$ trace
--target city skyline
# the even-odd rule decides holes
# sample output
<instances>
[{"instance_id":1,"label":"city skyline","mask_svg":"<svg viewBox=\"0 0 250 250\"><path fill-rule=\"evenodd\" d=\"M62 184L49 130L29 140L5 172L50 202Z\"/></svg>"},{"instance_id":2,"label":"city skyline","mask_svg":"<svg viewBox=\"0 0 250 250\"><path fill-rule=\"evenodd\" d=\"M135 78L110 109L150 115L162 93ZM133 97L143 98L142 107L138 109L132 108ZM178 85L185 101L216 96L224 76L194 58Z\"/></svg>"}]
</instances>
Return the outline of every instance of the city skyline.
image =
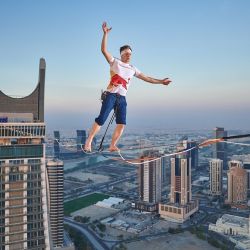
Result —
<instances>
[{"instance_id":1,"label":"city skyline","mask_svg":"<svg viewBox=\"0 0 250 250\"><path fill-rule=\"evenodd\" d=\"M1 109L0 171L2 206L0 210L4 224L1 228L2 236L1 241L9 248L29 249L62 247L65 238L69 249L74 249L71 239L67 239L67 233L63 231L63 223L70 225L69 236L72 228L85 229L78 233L78 237L85 236L94 248L101 249L108 249L125 246L123 249L135 249L127 240L135 236L137 240L136 244L142 244L146 241L147 248L143 247L137 249L152 249L156 246L154 240L160 241L165 233L162 250L171 242L179 242L170 237L181 233L182 241L181 245L187 247L192 246L202 239L202 245L207 244L225 246L236 244L218 235L214 238L214 233L209 231L221 232L232 236L238 234L246 237L236 241L237 245L249 246L249 204L247 193L248 186L247 171L250 154L241 147L250 145L236 143L237 149L224 147L223 154L229 149L228 194L227 196L209 197L209 175L209 160L212 156L212 148L205 150L200 150L200 162L197 154L185 153L181 150L191 149L196 145L193 140L189 141L187 135L168 133L159 135L145 134L149 142L154 136L156 144L167 141L172 143L160 146L160 151L150 150L144 151L138 162L128 161L132 164L140 164L137 174L135 168L124 164L127 160L121 155L122 161L112 156L107 156L99 162L97 152L92 155L82 154L78 146L85 143L86 137L86 130L76 130L75 136L67 139L62 136L65 143L60 145L60 131L54 131L54 137L48 135L45 143L44 103L45 69L45 61L41 57L39 69L39 83L33 94L24 99L12 98L0 93ZM142 151L143 145L137 135L131 133L123 142L122 152L129 146L130 158L138 157L138 142ZM50 146L54 147L54 156L65 160L66 165L71 164L64 169L64 162L55 160L50 161L51 157L45 153ZM220 133L216 133L216 138L228 135L223 128L216 128ZM171 184L163 181L163 172L171 176ZM234 223L233 227L225 223L223 219L229 217ZM178 155L166 160L162 158L172 156L175 144ZM202 134L197 131L190 136L197 138L204 138ZM60 146L72 149L65 154L61 153ZM71 236L76 246L84 243ZM242 156L247 158L243 161L233 160ZM240 230L241 223L245 223L244 230ZM196 233L198 240L189 232ZM20 206L22 210L16 210L16 205ZM184 241L183 238L186 234L190 235ZM242 209L236 211L234 205ZM110 229L116 231L113 236ZM239 135L244 138L250 135ZM199 225L199 236L196 231ZM92 198L98 194L97 200ZM157 238L151 240L152 235ZM83 200L91 202L86 204ZM151 213L140 213L146 211Z\"/></svg>"},{"instance_id":2,"label":"city skyline","mask_svg":"<svg viewBox=\"0 0 250 250\"><path fill-rule=\"evenodd\" d=\"M150 85L133 78L128 94L128 128L150 127L208 129L218 126L228 129L247 129L250 119L247 115L250 102L248 96L250 90L248 69L250 65L249 59L250 49L249 45L250 35L248 27L250 2L243 1L215 1L203 2L193 1L185 2L155 1L137 1L132 5L111 1L104 3L93 1L89 3L78 1L71 3L64 1L46 1L42 3L27 1L21 3L17 1L0 3L0 19L2 34L0 50L0 74L1 90L8 95L16 95L27 96L33 91L37 83L36 71L38 58L44 57L47 63L45 111L45 117L48 128L88 129L98 113L100 105L99 99L101 89L105 89L109 80L109 67L100 51L100 46L102 34L101 25L104 20L112 27L108 43L108 49L114 56L119 57L118 48L125 43L131 44L133 51L131 63L147 75L159 78L170 77L173 81L170 86Z\"/></svg>"}]
</instances>

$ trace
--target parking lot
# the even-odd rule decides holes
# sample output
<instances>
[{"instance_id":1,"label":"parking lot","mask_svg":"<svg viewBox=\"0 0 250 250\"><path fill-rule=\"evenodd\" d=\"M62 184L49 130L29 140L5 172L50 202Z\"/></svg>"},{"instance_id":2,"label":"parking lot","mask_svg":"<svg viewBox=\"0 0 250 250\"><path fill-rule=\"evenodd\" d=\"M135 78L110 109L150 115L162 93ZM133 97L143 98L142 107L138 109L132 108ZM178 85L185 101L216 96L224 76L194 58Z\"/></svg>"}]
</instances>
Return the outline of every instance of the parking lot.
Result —
<instances>
[{"instance_id":1,"label":"parking lot","mask_svg":"<svg viewBox=\"0 0 250 250\"><path fill-rule=\"evenodd\" d=\"M149 250L165 250L169 249L180 250L186 249L185 250L214 250L218 249L210 245L205 241L199 239L194 235L188 232L183 232L185 233L177 234L173 234L161 237L153 238L146 240L139 241L126 244L127 249L130 250L138 249Z\"/></svg>"}]
</instances>

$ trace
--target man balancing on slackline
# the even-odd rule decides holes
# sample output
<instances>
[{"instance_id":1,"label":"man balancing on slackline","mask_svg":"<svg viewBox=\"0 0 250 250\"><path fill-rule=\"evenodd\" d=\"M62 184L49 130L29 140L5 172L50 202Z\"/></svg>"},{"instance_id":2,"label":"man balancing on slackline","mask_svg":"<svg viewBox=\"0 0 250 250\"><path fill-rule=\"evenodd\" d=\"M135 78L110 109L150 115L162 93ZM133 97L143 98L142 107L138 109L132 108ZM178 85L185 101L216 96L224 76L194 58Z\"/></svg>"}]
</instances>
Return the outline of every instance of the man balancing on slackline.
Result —
<instances>
[{"instance_id":1,"label":"man balancing on slackline","mask_svg":"<svg viewBox=\"0 0 250 250\"><path fill-rule=\"evenodd\" d=\"M147 76L140 72L137 68L130 64L131 57L132 53L132 49L129 45L125 45L120 48L120 55L121 59L115 58L108 52L107 47L107 41L108 35L112 28L108 28L106 22L102 23L103 35L101 46L101 50L103 54L110 66L111 79L107 88L105 98L102 98L103 100L99 116L96 118L88 137L84 146L84 151L91 151L91 147L92 141L94 137L100 129L105 122L109 115L112 109L114 109L116 113L116 126L109 149L109 151L119 151L119 149L116 145L118 141L122 134L126 124L126 94L131 80L134 76L140 79L153 84L159 84L168 85L171 81L168 77L161 80L157 79Z\"/></svg>"}]
</instances>

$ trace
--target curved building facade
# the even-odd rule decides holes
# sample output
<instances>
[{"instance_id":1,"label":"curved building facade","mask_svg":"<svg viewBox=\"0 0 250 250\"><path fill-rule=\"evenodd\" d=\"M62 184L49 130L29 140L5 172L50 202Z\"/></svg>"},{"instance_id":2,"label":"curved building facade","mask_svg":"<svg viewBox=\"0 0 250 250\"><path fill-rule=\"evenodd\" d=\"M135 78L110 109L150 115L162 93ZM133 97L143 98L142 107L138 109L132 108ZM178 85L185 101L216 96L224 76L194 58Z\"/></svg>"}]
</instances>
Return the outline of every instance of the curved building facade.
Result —
<instances>
[{"instance_id":1,"label":"curved building facade","mask_svg":"<svg viewBox=\"0 0 250 250\"><path fill-rule=\"evenodd\" d=\"M0 91L0 223L0 246L1 250L47 250L51 249L49 234L49 230L46 179L45 147L44 140L45 136L44 109L44 91L45 69L45 60L41 58L39 69L39 82L36 88L32 94L24 98L13 98L6 95Z\"/></svg>"},{"instance_id":2,"label":"curved building facade","mask_svg":"<svg viewBox=\"0 0 250 250\"><path fill-rule=\"evenodd\" d=\"M29 95L25 97L21 98L14 98L9 96L5 94L0 90L0 113L10 113L27 114L32 114L33 118L33 121L37 121L44 122L44 99L45 79L45 75L46 65L45 61L42 57L40 60L39 69L39 77L37 86L33 92Z\"/></svg>"}]
</instances>

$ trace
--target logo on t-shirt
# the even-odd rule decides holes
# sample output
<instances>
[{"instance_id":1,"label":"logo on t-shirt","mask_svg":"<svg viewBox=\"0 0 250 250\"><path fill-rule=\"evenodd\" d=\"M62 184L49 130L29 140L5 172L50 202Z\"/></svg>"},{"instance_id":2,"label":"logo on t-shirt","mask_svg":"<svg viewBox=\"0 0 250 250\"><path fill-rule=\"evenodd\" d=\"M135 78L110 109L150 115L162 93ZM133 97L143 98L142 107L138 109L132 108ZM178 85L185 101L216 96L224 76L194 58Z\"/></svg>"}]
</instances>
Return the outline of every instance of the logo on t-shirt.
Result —
<instances>
[{"instance_id":1,"label":"logo on t-shirt","mask_svg":"<svg viewBox=\"0 0 250 250\"><path fill-rule=\"evenodd\" d=\"M114 86L123 85L121 86L127 90L127 81L121 77L117 74L116 74L111 78L111 82Z\"/></svg>"}]
</instances>

